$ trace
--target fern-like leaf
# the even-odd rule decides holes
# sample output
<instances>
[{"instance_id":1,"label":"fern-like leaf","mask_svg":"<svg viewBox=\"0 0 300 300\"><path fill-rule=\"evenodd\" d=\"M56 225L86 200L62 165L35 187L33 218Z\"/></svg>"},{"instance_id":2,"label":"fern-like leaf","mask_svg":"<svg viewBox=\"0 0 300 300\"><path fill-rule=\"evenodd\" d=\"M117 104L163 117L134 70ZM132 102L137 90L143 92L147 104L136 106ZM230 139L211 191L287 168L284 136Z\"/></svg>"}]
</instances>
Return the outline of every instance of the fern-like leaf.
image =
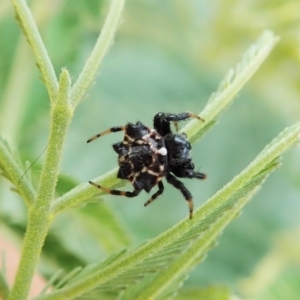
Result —
<instances>
[{"instance_id":1,"label":"fern-like leaf","mask_svg":"<svg viewBox=\"0 0 300 300\"><path fill-rule=\"evenodd\" d=\"M36 59L38 68L41 72L42 76L42 81L46 84L49 95L51 100L54 101L58 90L58 83L53 66L49 57L46 49L43 43L37 27L35 22L26 2L26 1L15 0L11 0L13 5L16 17L30 46L31 46Z\"/></svg>"},{"instance_id":2,"label":"fern-like leaf","mask_svg":"<svg viewBox=\"0 0 300 300\"><path fill-rule=\"evenodd\" d=\"M32 204L35 198L35 191L32 185L31 178L29 174L24 174L25 171L21 165L19 157L11 148L7 142L0 137L0 169L2 169L3 175L10 181L11 181L16 188L16 191L19 192L22 197L28 205Z\"/></svg>"},{"instance_id":3,"label":"fern-like leaf","mask_svg":"<svg viewBox=\"0 0 300 300\"><path fill-rule=\"evenodd\" d=\"M264 31L258 39L244 54L241 61L236 65L235 69L230 69L223 80L221 82L216 92L213 93L204 109L201 113L201 117L205 119L205 123L198 122L194 119L186 125L182 130L182 131L186 133L192 143L198 140L209 129L213 126L218 115L230 104L231 104L241 89L257 70L265 60L279 39L272 31Z\"/></svg>"},{"instance_id":4,"label":"fern-like leaf","mask_svg":"<svg viewBox=\"0 0 300 300\"><path fill-rule=\"evenodd\" d=\"M185 219L151 241L144 244L135 250L127 254L120 256L111 263L105 266L95 266L86 271L84 276L78 277L70 282L63 288L37 299L70 299L81 295L85 295L94 289L105 290L123 288L140 280L148 273L155 272L165 269L170 264L175 261L176 257L180 259L189 251L194 254L193 259L189 263L186 270L194 266L203 256L211 246L216 237L222 232L224 228L241 209L247 201L249 193L262 183L268 174L278 166L278 158L286 150L299 143L300 122L286 129L281 133L268 145L263 150L252 162L252 163L204 204L203 206L196 210L192 220Z\"/></svg>"},{"instance_id":5,"label":"fern-like leaf","mask_svg":"<svg viewBox=\"0 0 300 300\"><path fill-rule=\"evenodd\" d=\"M230 223L236 216L240 212L242 208L252 197L266 178L278 165L277 161L270 164L232 197L232 199L228 199L228 202L234 203L229 210L224 210L223 214L219 212L215 216L213 223L209 225L207 230L203 230L199 225L193 228L183 236L183 243L182 239L178 239L177 244L185 244L189 243L185 252L172 261L164 270L160 270L158 274L147 287L135 294L131 294L126 299L136 299L138 300L147 298L154 299L169 299L173 296L175 296L177 291L181 286L183 281L187 276L192 268L200 262L215 243L214 242L222 232L226 225ZM193 239L196 235L198 231L198 237Z\"/></svg>"}]
</instances>

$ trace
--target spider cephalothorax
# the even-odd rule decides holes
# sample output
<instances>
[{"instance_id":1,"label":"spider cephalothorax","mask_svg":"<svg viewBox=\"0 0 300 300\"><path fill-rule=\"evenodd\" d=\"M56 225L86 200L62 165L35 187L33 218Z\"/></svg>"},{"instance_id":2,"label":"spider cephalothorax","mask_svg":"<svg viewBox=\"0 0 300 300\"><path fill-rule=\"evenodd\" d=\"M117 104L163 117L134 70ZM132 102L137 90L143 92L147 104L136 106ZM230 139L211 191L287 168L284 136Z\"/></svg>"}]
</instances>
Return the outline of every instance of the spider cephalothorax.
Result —
<instances>
[{"instance_id":1,"label":"spider cephalothorax","mask_svg":"<svg viewBox=\"0 0 300 300\"><path fill-rule=\"evenodd\" d=\"M193 117L202 120L199 116L188 112L179 114L159 113L154 116L154 129L147 127L140 122L134 124L128 123L124 126L113 127L89 139L88 143L103 135L113 132L124 131L125 133L123 141L113 144L113 148L118 155L119 170L118 171L117 178L129 180L132 184L134 189L132 192L128 191L121 191L107 188L90 181L89 183L113 195L122 195L128 197L135 197L143 190L149 192L156 185L158 185L158 189L144 205L148 205L163 193L164 187L161 180L164 176L168 182L176 188L180 190L189 204L190 218L192 218L193 208L192 195L177 177L184 178L194 178L203 179L207 176L202 173L194 171L194 165L190 156L191 146L185 133L172 133L170 123L174 122L177 129L177 122Z\"/></svg>"}]
</instances>

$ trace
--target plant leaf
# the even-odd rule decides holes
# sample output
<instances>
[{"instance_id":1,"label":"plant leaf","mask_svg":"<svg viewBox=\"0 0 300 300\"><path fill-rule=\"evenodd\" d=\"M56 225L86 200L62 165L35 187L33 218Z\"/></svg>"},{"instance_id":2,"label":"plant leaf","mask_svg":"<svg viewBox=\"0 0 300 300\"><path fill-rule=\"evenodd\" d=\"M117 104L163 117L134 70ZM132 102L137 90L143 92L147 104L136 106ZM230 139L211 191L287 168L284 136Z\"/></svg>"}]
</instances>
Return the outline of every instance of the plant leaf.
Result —
<instances>
[{"instance_id":1,"label":"plant leaf","mask_svg":"<svg viewBox=\"0 0 300 300\"><path fill-rule=\"evenodd\" d=\"M102 200L100 204L98 203L91 203L87 206L81 209L74 212L76 219L80 221L80 223L85 230L98 241L108 255L118 250L123 247L130 245L131 238L125 224L122 223L122 217L117 214L109 204ZM99 202L99 199L96 200Z\"/></svg>"},{"instance_id":2,"label":"plant leaf","mask_svg":"<svg viewBox=\"0 0 300 300\"><path fill-rule=\"evenodd\" d=\"M39 68L42 74L43 78L42 78L45 83L51 100L54 101L58 90L58 83L53 66L49 57L47 51L40 35L37 27L30 10L27 5L26 1L15 0L11 0L15 11L16 17L20 25L27 40L32 48L37 61L38 68Z\"/></svg>"},{"instance_id":3,"label":"plant leaf","mask_svg":"<svg viewBox=\"0 0 300 300\"><path fill-rule=\"evenodd\" d=\"M33 187L30 179L30 175L25 174L20 162L20 160L17 154L13 152L8 143L0 137L0 168L4 173L3 175L10 181L13 183L17 190L25 201L27 205L31 205L34 201L36 192Z\"/></svg>"},{"instance_id":4,"label":"plant leaf","mask_svg":"<svg viewBox=\"0 0 300 300\"><path fill-rule=\"evenodd\" d=\"M85 268L76 268L61 278L55 286L54 288L57 289L61 287L76 281L83 279L86 275L94 270L97 270L98 268L102 268L112 263L116 260L118 259L126 253L126 250L124 249L110 256L105 260L100 262L87 265Z\"/></svg>"},{"instance_id":5,"label":"plant leaf","mask_svg":"<svg viewBox=\"0 0 300 300\"><path fill-rule=\"evenodd\" d=\"M279 40L279 37L275 36L273 32L267 30L262 33L256 42L245 52L241 61L236 65L235 69L230 69L220 84L217 91L213 93L204 109L201 113L201 117L205 119L205 123L194 120L191 121L181 130L186 133L192 143L196 141L209 129L215 124L216 117L234 100L240 90L258 69L268 56L275 45Z\"/></svg>"},{"instance_id":6,"label":"plant leaf","mask_svg":"<svg viewBox=\"0 0 300 300\"><path fill-rule=\"evenodd\" d=\"M135 250L120 257L106 267L94 268L83 278L72 282L63 288L39 299L69 299L86 293L97 288L104 289L111 289L131 284L137 280L143 278L143 274L153 272L167 267L170 262L176 257L184 255L189 247L193 253L198 253L188 267L191 267L201 259L207 248L211 246L211 242L221 233L226 225L233 218L246 202L248 193L261 183L270 172L278 165L277 158L285 151L299 143L300 122L282 131L270 144L266 146L258 156L237 176L214 195L201 207L195 211L194 218L190 220L185 219L177 224L154 239L142 245ZM202 253L192 247L199 242L202 247ZM211 234L210 239L206 243L205 236Z\"/></svg>"},{"instance_id":7,"label":"plant leaf","mask_svg":"<svg viewBox=\"0 0 300 300\"><path fill-rule=\"evenodd\" d=\"M111 1L110 8L105 21L104 25L101 30L100 34L98 38L95 46L82 71L71 92L71 100L74 107L77 105L93 81L98 71L101 62L104 56L112 43L115 33L119 24L120 18L124 5L124 0Z\"/></svg>"},{"instance_id":8,"label":"plant leaf","mask_svg":"<svg viewBox=\"0 0 300 300\"><path fill-rule=\"evenodd\" d=\"M206 252L210 250L215 241L222 232L225 227L233 220L243 207L252 197L266 178L278 165L278 163L274 162L273 163L256 176L243 188L236 193L228 202L234 202L233 206L228 211L224 211L223 215L217 214L215 220L209 221L213 224L206 224L208 229L191 228L191 230L175 243L184 245L186 243L193 242L188 245L188 249L176 259L172 262L168 264L166 269L160 271L154 280L149 285L136 295L131 295L132 299L143 299L146 297L153 299L164 299L168 296L175 295L177 291L181 286L183 281L192 268L200 262L205 256ZM201 235L195 240L195 232L193 231L201 232Z\"/></svg>"},{"instance_id":9,"label":"plant leaf","mask_svg":"<svg viewBox=\"0 0 300 300\"><path fill-rule=\"evenodd\" d=\"M86 201L92 198L96 195L106 194L102 191L97 191L97 189L86 182L81 184L77 186L54 201L53 201L51 209L54 215L63 210L76 207L80 205ZM95 182L100 182L104 186L116 188L124 186L127 181L121 180L116 177L117 170L116 168L97 178L92 180Z\"/></svg>"},{"instance_id":10,"label":"plant leaf","mask_svg":"<svg viewBox=\"0 0 300 300\"><path fill-rule=\"evenodd\" d=\"M90 198L90 203L79 209L72 212L72 217L74 217L76 222L84 232L84 236L91 237L100 244L102 248L108 255L126 246L130 245L132 238L129 230L126 225L122 222L122 218L114 208L108 203L104 201L99 197ZM78 184L77 180L68 176L63 176L61 175L58 182L57 189L60 195L73 188ZM67 238L65 242L68 243Z\"/></svg>"}]
</instances>

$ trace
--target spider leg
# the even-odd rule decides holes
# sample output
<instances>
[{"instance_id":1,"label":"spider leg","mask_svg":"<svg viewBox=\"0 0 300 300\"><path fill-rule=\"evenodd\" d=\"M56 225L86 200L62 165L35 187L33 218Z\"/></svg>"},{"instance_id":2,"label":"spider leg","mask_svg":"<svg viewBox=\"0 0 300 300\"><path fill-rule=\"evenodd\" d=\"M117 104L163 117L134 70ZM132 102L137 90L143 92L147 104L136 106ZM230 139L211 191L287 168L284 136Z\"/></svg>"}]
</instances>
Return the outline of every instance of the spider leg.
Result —
<instances>
[{"instance_id":1,"label":"spider leg","mask_svg":"<svg viewBox=\"0 0 300 300\"><path fill-rule=\"evenodd\" d=\"M200 172L196 172L193 170L186 169L182 168L183 169L176 169L171 171L178 177L183 178L195 178L200 179L202 180L206 178L206 174Z\"/></svg>"},{"instance_id":2,"label":"spider leg","mask_svg":"<svg viewBox=\"0 0 300 300\"><path fill-rule=\"evenodd\" d=\"M164 190L164 187L162 181L160 181L159 180L158 185L159 188L157 192L153 194L151 198L146 202L145 202L144 206L147 206L148 205L155 200L158 196L162 194Z\"/></svg>"},{"instance_id":3,"label":"spider leg","mask_svg":"<svg viewBox=\"0 0 300 300\"><path fill-rule=\"evenodd\" d=\"M188 203L189 207L189 218L192 219L193 213L193 202L191 193L188 190L181 181L180 181L174 176L169 173L166 176L167 181L176 188L180 190L183 195Z\"/></svg>"},{"instance_id":4,"label":"spider leg","mask_svg":"<svg viewBox=\"0 0 300 300\"><path fill-rule=\"evenodd\" d=\"M123 191L112 189L107 188L99 185L91 181L89 181L90 184L98 188L99 189L101 189L110 194L115 195L123 196L131 198L137 196L140 192L140 190L135 190L131 192L129 191Z\"/></svg>"},{"instance_id":5,"label":"spider leg","mask_svg":"<svg viewBox=\"0 0 300 300\"><path fill-rule=\"evenodd\" d=\"M98 134L97 134L89 139L88 138L87 143L89 143L102 136L113 132L125 131L126 130L126 126L114 126L116 127L112 127Z\"/></svg>"},{"instance_id":6,"label":"spider leg","mask_svg":"<svg viewBox=\"0 0 300 300\"><path fill-rule=\"evenodd\" d=\"M168 114L165 116L165 120L169 122L176 122L185 120L189 118L194 118L198 119L202 121L205 121L201 117L193 113L189 112L184 112L186 113L174 114Z\"/></svg>"},{"instance_id":7,"label":"spider leg","mask_svg":"<svg viewBox=\"0 0 300 300\"><path fill-rule=\"evenodd\" d=\"M200 120L204 121L201 117L195 114L190 112L186 112L178 114L163 113L161 112L155 115L153 120L154 128L163 137L171 133L170 122L174 122L176 130L178 131L178 127L177 122L185 120L189 118L196 118Z\"/></svg>"},{"instance_id":8,"label":"spider leg","mask_svg":"<svg viewBox=\"0 0 300 300\"><path fill-rule=\"evenodd\" d=\"M200 180L206 179L207 175L201 172L196 172L192 170L187 170L185 171L186 175L185 177L189 178L193 178L202 179Z\"/></svg>"}]
</instances>

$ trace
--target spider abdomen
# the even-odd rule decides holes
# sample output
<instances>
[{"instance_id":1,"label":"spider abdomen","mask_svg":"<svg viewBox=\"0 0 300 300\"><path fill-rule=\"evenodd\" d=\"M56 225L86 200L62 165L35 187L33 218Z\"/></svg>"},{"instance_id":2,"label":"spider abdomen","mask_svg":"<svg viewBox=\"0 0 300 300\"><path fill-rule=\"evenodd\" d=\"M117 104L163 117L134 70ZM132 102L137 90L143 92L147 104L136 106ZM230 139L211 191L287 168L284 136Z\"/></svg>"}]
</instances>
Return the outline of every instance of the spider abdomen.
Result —
<instances>
[{"instance_id":1,"label":"spider abdomen","mask_svg":"<svg viewBox=\"0 0 300 300\"><path fill-rule=\"evenodd\" d=\"M164 175L166 159L164 159L167 154L167 150L165 147L164 142L160 135L154 130L148 128L138 121L136 124L128 123L125 128L125 133L123 141L118 143L113 144L113 148L118 154L118 160L119 168L117 178L126 179L130 181L136 190L144 190L148 192L159 182Z\"/></svg>"}]
</instances>

